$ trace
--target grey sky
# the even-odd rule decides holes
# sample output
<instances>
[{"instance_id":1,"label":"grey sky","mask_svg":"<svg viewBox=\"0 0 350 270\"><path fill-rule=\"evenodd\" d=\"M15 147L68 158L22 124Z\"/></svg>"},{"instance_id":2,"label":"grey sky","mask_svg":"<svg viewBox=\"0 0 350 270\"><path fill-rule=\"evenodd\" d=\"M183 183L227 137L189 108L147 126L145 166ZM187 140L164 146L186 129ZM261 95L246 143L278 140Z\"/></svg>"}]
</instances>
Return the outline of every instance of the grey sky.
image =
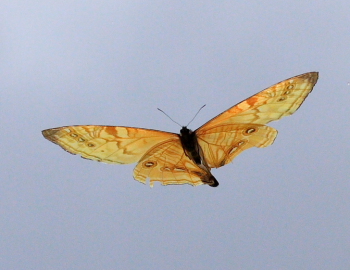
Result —
<instances>
[{"instance_id":1,"label":"grey sky","mask_svg":"<svg viewBox=\"0 0 350 270\"><path fill-rule=\"evenodd\" d=\"M73 1L3 1L0 10L0 109L2 148L0 168L0 269L301 269L350 269L350 130L349 126L350 108L350 1ZM299 110L292 116L270 124L280 131L274 145L263 149L255 148L242 153L233 163L212 172L220 183L220 187L162 186L156 184L153 189L134 180L132 176L134 165L114 166L85 160L67 153L42 137L41 130L65 125L88 124L134 126L177 132L180 128L155 109L160 107L184 126L203 104L208 104L189 127L194 129L236 103L282 80L308 71L319 71L320 78L313 91Z\"/></svg>"}]
</instances>

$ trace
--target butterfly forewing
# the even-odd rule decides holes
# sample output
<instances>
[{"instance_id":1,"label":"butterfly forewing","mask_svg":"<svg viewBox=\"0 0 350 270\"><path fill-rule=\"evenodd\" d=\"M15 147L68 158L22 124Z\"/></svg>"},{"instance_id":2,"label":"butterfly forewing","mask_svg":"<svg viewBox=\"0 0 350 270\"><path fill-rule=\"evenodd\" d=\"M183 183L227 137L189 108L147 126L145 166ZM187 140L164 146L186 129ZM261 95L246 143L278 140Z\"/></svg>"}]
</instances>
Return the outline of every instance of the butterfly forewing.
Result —
<instances>
[{"instance_id":1,"label":"butterfly forewing","mask_svg":"<svg viewBox=\"0 0 350 270\"><path fill-rule=\"evenodd\" d=\"M270 87L235 105L201 126L198 130L204 129L205 130L217 125L244 123L266 124L270 122L292 114L297 110L311 91L316 83L318 78L318 72L310 72L288 79Z\"/></svg>"},{"instance_id":2,"label":"butterfly forewing","mask_svg":"<svg viewBox=\"0 0 350 270\"><path fill-rule=\"evenodd\" d=\"M45 138L57 144L70 153L80 155L84 158L114 164L126 164L138 162L148 150L161 142L170 138L178 138L177 134L153 130L129 127L99 126L87 125L89 126L69 126L44 130L43 134Z\"/></svg>"}]
</instances>

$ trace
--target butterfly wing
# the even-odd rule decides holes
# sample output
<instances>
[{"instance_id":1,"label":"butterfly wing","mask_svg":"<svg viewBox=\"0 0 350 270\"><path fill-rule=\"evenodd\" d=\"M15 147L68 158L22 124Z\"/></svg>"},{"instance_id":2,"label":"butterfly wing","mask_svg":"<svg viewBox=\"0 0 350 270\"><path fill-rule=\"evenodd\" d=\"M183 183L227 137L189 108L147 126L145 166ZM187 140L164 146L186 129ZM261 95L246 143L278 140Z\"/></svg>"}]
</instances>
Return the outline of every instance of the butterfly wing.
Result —
<instances>
[{"instance_id":1,"label":"butterfly wing","mask_svg":"<svg viewBox=\"0 0 350 270\"><path fill-rule=\"evenodd\" d=\"M150 184L152 187L154 181L160 182L164 185L173 184L184 184L199 185L205 183L211 184L210 179L212 176L209 169L199 167L185 155L178 134L147 129L127 127L103 126L97 126L89 125L87 126L70 126L48 129L42 132L44 137L53 143L57 144L70 153L80 155L84 158L112 164L126 164L139 162L134 171L134 178L139 181L145 183L147 178L150 178Z\"/></svg>"},{"instance_id":2,"label":"butterfly wing","mask_svg":"<svg viewBox=\"0 0 350 270\"><path fill-rule=\"evenodd\" d=\"M214 181L212 180L212 176L209 169L197 166L185 153L181 144L179 137L162 142L148 151L142 158L134 169L134 178L139 181L145 183L147 178L150 178L150 185L153 186L153 182L157 181L163 185L178 184L189 184L195 186L205 184L214 185Z\"/></svg>"},{"instance_id":3,"label":"butterfly wing","mask_svg":"<svg viewBox=\"0 0 350 270\"><path fill-rule=\"evenodd\" d=\"M255 124L227 124L225 125L220 125L213 127L213 128L198 132L197 137L198 142L204 154L204 159L206 162L208 167L213 168L217 168L225 165L229 163L243 151L252 147L267 147L273 143L278 133L276 129L268 126Z\"/></svg>"},{"instance_id":4,"label":"butterfly wing","mask_svg":"<svg viewBox=\"0 0 350 270\"><path fill-rule=\"evenodd\" d=\"M305 99L312 90L318 79L318 72L311 72L296 76L281 82L266 89L228 109L205 124L195 131L198 139L198 142L202 149L209 167L220 167L230 162L239 154L244 150L253 147L265 147L271 145L274 141L278 131L273 128L264 125L270 122L292 114L299 108Z\"/></svg>"},{"instance_id":5,"label":"butterfly wing","mask_svg":"<svg viewBox=\"0 0 350 270\"><path fill-rule=\"evenodd\" d=\"M84 158L114 164L126 164L138 162L148 150L161 142L169 139L178 137L178 134L147 129L127 127L101 126L88 125L86 126L70 126L48 129L42 132L44 137L53 143L57 144L70 153L80 155Z\"/></svg>"}]
</instances>

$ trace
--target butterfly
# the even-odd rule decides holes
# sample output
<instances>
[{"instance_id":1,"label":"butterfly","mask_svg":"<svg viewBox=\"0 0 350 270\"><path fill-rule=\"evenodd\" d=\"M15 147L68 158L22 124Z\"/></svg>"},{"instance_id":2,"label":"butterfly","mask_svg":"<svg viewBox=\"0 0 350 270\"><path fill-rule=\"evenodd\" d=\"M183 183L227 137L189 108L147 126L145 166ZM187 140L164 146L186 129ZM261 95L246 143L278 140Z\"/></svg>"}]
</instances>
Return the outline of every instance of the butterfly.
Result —
<instances>
[{"instance_id":1,"label":"butterfly","mask_svg":"<svg viewBox=\"0 0 350 270\"><path fill-rule=\"evenodd\" d=\"M149 129L131 127L115 126L81 125L61 127L43 130L42 133L45 138L72 154L78 154L87 159L114 164L122 164L137 163L133 173L133 178L145 184L148 178L151 188L155 182L159 182L163 185L176 184L189 184L194 186L205 184L214 187L219 186L218 182L211 172L211 168L218 168L229 163L243 151L252 147L267 147L273 143L278 133L276 129L265 125L270 122L292 114L298 109L312 90L318 79L318 72L309 72L288 79L274 85L254 95L232 107L215 117L194 131L190 130L186 126L182 127L179 134Z\"/></svg>"}]
</instances>

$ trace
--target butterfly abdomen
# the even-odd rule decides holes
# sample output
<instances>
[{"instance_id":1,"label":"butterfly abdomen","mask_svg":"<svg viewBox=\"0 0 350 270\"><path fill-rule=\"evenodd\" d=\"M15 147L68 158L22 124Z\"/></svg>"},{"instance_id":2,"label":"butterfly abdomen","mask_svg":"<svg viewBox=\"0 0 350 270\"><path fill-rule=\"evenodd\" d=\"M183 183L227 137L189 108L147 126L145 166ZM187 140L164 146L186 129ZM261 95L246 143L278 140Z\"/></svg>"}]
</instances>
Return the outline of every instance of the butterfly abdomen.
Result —
<instances>
[{"instance_id":1,"label":"butterfly abdomen","mask_svg":"<svg viewBox=\"0 0 350 270\"><path fill-rule=\"evenodd\" d=\"M183 127L180 131L180 136L181 143L185 153L192 161L196 163L196 165L204 171L206 172L205 175L201 175L201 181L205 184L207 184L212 187L217 187L219 184L215 177L211 174L210 169L207 165L206 161L205 161L203 156L201 156L200 146L199 146L197 138L196 133L188 129L187 127Z\"/></svg>"},{"instance_id":2,"label":"butterfly abdomen","mask_svg":"<svg viewBox=\"0 0 350 270\"><path fill-rule=\"evenodd\" d=\"M209 179L209 183L206 183L210 186L212 187L216 187L220 184L219 183L213 175L211 175Z\"/></svg>"}]
</instances>

